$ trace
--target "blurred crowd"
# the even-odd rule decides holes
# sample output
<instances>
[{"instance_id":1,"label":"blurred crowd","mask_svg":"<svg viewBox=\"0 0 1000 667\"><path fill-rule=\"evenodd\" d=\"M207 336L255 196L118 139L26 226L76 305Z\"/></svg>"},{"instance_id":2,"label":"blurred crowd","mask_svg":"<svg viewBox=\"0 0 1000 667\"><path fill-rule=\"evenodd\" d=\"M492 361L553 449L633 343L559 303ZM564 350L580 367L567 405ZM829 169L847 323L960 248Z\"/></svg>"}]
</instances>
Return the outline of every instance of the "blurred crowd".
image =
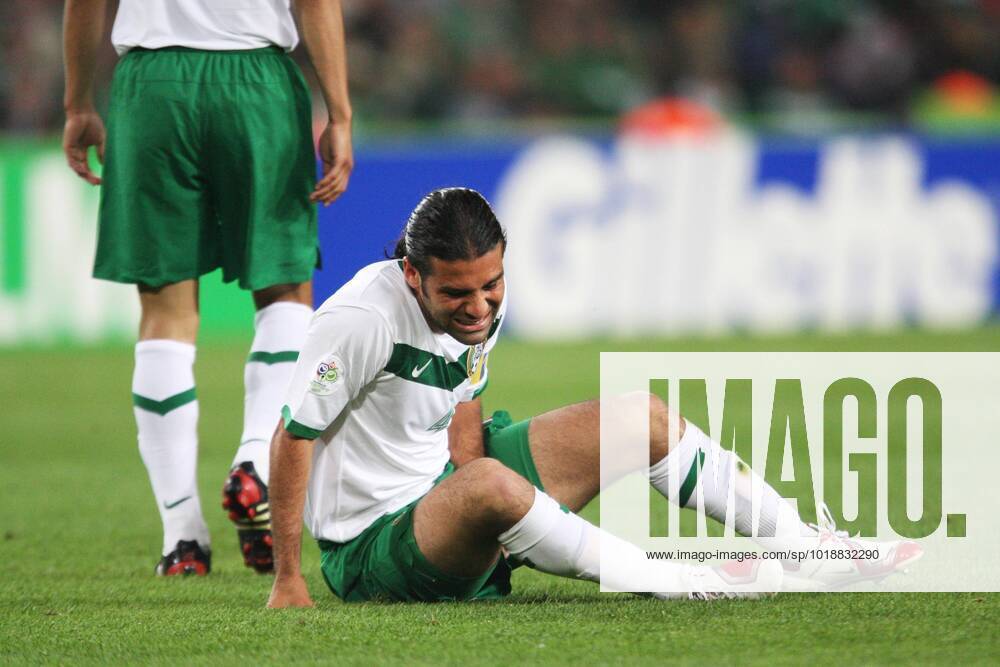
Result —
<instances>
[{"instance_id":1,"label":"blurred crowd","mask_svg":"<svg viewBox=\"0 0 1000 667\"><path fill-rule=\"evenodd\" d=\"M921 96L934 89L957 90L971 100L995 105L994 87L1000 78L1000 0L620 0L344 0L353 103L358 121L371 124L466 122L491 123L500 120L583 118L610 119L649 100L679 96L729 115L778 116L791 124L848 112L863 112L905 126ZM27 0L0 5L0 130L7 134L52 133L62 123L61 0ZM102 55L99 79L103 98L116 57L109 46Z\"/></svg>"}]
</instances>

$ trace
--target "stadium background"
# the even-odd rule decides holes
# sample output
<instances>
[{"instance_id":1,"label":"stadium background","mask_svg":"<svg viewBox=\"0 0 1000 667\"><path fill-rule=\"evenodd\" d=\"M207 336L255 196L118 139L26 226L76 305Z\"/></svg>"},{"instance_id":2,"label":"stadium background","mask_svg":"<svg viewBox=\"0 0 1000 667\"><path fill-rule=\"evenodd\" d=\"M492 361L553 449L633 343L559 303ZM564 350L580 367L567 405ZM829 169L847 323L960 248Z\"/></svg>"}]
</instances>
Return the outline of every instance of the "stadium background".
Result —
<instances>
[{"instance_id":1,"label":"stadium background","mask_svg":"<svg viewBox=\"0 0 1000 667\"><path fill-rule=\"evenodd\" d=\"M1000 95L1000 4L994 0L673 2L582 0L347 0L345 6L356 135L356 167L348 194L321 214L322 269L316 274L317 299L325 298L361 266L384 255L418 197L434 187L463 184L484 191L509 229L511 310L508 340L493 354L487 408L510 408L517 418L597 394L599 350L833 349L1000 350ZM66 169L61 153L61 1L37 0L0 6L0 558L0 655L7 661L232 661L241 655L327 659L332 647L342 660L477 661L495 652L509 659L750 661L995 659L996 596L793 596L759 606L685 606L605 599L584 586L518 573L519 595L507 606L341 606L324 596L319 577L309 579L320 608L293 621L259 612L269 582L241 571L234 538L214 500L240 431L242 365L253 317L249 297L211 275L204 279L197 376L201 410L201 491L215 539L215 572L210 583L150 581L159 526L134 442L128 389L138 308L133 288L90 280L98 194ZM102 56L98 100L103 105L115 57L109 45Z\"/></svg>"}]
</instances>

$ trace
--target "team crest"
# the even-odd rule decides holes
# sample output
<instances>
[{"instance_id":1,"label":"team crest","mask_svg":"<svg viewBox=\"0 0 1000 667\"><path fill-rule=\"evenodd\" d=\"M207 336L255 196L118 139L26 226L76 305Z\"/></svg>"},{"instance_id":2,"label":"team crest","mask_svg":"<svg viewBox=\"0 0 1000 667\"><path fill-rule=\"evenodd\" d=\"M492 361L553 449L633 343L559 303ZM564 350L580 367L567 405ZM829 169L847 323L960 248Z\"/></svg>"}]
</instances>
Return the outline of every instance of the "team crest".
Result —
<instances>
[{"instance_id":1,"label":"team crest","mask_svg":"<svg viewBox=\"0 0 1000 667\"><path fill-rule=\"evenodd\" d=\"M467 374L472 384L477 384L481 379L486 364L485 343L480 343L469 348L466 365Z\"/></svg>"},{"instance_id":2,"label":"team crest","mask_svg":"<svg viewBox=\"0 0 1000 667\"><path fill-rule=\"evenodd\" d=\"M330 355L318 365L309 386L309 391L317 395L324 396L331 394L334 390L336 385L342 378L344 374L344 364L336 355Z\"/></svg>"}]
</instances>

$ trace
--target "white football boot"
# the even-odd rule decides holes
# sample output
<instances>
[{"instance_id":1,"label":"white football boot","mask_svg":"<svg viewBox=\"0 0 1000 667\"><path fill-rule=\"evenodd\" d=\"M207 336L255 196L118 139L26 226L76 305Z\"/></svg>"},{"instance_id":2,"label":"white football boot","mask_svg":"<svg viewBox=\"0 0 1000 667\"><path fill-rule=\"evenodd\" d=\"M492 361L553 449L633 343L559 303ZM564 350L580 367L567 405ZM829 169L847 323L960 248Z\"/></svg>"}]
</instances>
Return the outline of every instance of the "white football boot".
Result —
<instances>
[{"instance_id":1,"label":"white football boot","mask_svg":"<svg viewBox=\"0 0 1000 667\"><path fill-rule=\"evenodd\" d=\"M880 542L852 538L845 532L837 529L827 506L823 503L820 507L819 525L810 525L817 530L816 550L828 553L826 557L784 562L784 590L799 592L838 589L860 582L881 580L906 568L922 557L924 551L915 541L903 540Z\"/></svg>"}]
</instances>

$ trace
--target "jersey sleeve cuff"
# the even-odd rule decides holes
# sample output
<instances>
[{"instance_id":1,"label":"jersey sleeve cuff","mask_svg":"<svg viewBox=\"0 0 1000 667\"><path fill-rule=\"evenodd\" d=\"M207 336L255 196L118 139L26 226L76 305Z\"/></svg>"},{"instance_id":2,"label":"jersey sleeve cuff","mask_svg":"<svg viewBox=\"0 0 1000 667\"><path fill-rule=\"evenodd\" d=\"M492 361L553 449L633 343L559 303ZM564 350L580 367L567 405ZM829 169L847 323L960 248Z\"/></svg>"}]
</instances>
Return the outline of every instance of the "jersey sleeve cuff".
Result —
<instances>
[{"instance_id":1,"label":"jersey sleeve cuff","mask_svg":"<svg viewBox=\"0 0 1000 667\"><path fill-rule=\"evenodd\" d=\"M290 408L286 404L281 411L285 430L294 435L303 438L312 439L316 439L322 434L322 430L314 429L298 422L292 419Z\"/></svg>"}]
</instances>

